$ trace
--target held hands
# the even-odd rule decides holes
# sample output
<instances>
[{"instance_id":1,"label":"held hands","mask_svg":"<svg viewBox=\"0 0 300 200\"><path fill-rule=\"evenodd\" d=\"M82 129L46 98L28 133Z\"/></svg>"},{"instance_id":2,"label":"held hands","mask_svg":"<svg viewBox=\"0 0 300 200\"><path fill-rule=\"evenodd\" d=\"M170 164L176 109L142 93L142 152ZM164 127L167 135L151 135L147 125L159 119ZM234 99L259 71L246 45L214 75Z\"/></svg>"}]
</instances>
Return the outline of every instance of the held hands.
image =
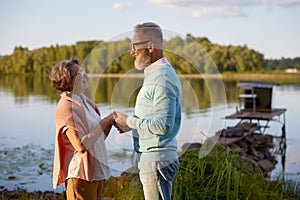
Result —
<instances>
[{"instance_id":1,"label":"held hands","mask_svg":"<svg viewBox=\"0 0 300 200\"><path fill-rule=\"evenodd\" d=\"M128 117L128 116L122 113L114 111L113 114L115 118L114 122L114 126L118 129L119 133L123 133L127 132L131 130L131 128L127 125L126 120Z\"/></svg>"},{"instance_id":2,"label":"held hands","mask_svg":"<svg viewBox=\"0 0 300 200\"><path fill-rule=\"evenodd\" d=\"M89 149L94 145L101 135L103 132L105 136L105 140L109 134L112 127L114 123L114 116L111 112L111 114L103 118L102 119L99 123L99 126L97 126L90 132L84 135L81 139L82 144L84 145L84 149L83 149L85 152L85 149ZM82 150L81 151L82 153Z\"/></svg>"},{"instance_id":3,"label":"held hands","mask_svg":"<svg viewBox=\"0 0 300 200\"><path fill-rule=\"evenodd\" d=\"M106 136L106 138L109 134L112 127L113 126L115 126L119 132L119 133L123 133L127 132L131 130L131 128L127 125L126 120L128 117L128 116L122 113L113 111L114 112L103 118L100 122L100 126Z\"/></svg>"}]
</instances>

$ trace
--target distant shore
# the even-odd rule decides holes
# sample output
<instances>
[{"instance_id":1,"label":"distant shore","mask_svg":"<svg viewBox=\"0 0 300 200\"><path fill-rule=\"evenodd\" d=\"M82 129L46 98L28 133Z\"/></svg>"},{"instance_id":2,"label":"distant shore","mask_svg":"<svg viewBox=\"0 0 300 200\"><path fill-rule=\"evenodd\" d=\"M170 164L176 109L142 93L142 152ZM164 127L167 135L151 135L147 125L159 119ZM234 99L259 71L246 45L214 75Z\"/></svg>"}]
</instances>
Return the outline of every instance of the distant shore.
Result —
<instances>
[{"instance_id":1,"label":"distant shore","mask_svg":"<svg viewBox=\"0 0 300 200\"><path fill-rule=\"evenodd\" d=\"M272 82L280 84L287 84L292 83L296 84L300 83L300 73L283 73L285 72L279 73L271 72L269 73L234 73L212 74L179 74L180 79L181 78L194 79L208 79L212 78L228 80L229 79L233 79L247 81L253 81ZM115 73L117 74L88 74L89 77L96 78L138 78L143 79L145 74L141 73L133 73L119 74Z\"/></svg>"},{"instance_id":2,"label":"distant shore","mask_svg":"<svg viewBox=\"0 0 300 200\"><path fill-rule=\"evenodd\" d=\"M226 73L222 74L180 74L178 75L187 78L240 78L244 79L259 78L273 78L277 77L284 78L295 78L300 77L300 73ZM104 74L89 73L88 76L91 77L96 77L115 78L127 77L130 78L130 77L137 78L143 78L145 74L141 73L130 73L124 74L120 73L108 74L102 73Z\"/></svg>"}]
</instances>

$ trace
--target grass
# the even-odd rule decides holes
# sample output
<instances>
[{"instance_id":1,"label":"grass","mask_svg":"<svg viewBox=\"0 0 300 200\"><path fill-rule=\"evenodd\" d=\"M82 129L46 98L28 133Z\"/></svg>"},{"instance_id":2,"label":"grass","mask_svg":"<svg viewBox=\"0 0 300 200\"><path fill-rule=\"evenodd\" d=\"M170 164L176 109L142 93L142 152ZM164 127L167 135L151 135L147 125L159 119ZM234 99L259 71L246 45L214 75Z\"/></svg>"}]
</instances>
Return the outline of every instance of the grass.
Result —
<instances>
[{"instance_id":1,"label":"grass","mask_svg":"<svg viewBox=\"0 0 300 200\"><path fill-rule=\"evenodd\" d=\"M187 151L181 159L181 168L173 183L173 196L174 200L185 199L225 199L230 200L239 199L252 200L277 199L299 199L300 197L299 183L297 184L290 181L290 186L281 181L269 181L265 179L262 173L258 172L254 174L250 171L249 172L248 164L240 162L239 156L233 152L225 150L217 146L210 155L200 159L198 157L199 149Z\"/></svg>"},{"instance_id":2,"label":"grass","mask_svg":"<svg viewBox=\"0 0 300 200\"><path fill-rule=\"evenodd\" d=\"M300 199L300 182L291 180L283 181L279 179L273 181L265 179L258 167L255 174L249 167L249 163L241 162L240 156L229 149L216 145L212 151L204 158L199 159L199 149L188 150L184 154L180 156L180 168L173 182L173 200L203 200L201 199L209 200L282 200L280 199L291 200ZM104 196L113 198L116 200L143 200L143 194L142 187L137 174L127 174L117 178L110 178L107 182L105 189ZM22 192L16 199L22 199L26 200L37 199L50 199L52 198L45 198L45 194L41 193L39 197L35 194L30 194ZM52 199L66 199L64 193ZM8 196L2 193L2 199L10 199ZM44 198L38 198L43 195Z\"/></svg>"},{"instance_id":3,"label":"grass","mask_svg":"<svg viewBox=\"0 0 300 200\"><path fill-rule=\"evenodd\" d=\"M255 175L249 167L249 163L242 162L239 156L233 152L217 145L210 154L203 158L199 159L199 149L190 150L185 152L180 158L180 168L173 182L173 200L200 200L204 199L227 200L272 200L270 199L279 200L284 199L289 200L300 199L300 183L295 181L288 181L284 182L280 180L271 181L265 179L262 173L257 169ZM106 195L112 197L116 200L139 200L143 198L142 188L137 174L131 174L119 178L110 179L105 189Z\"/></svg>"},{"instance_id":4,"label":"grass","mask_svg":"<svg viewBox=\"0 0 300 200\"><path fill-rule=\"evenodd\" d=\"M234 79L246 81L251 81L268 82L272 82L280 84L299 84L300 82L300 73L292 73L276 72L272 71L273 72L248 73L223 73L222 76L223 80L228 79Z\"/></svg>"}]
</instances>

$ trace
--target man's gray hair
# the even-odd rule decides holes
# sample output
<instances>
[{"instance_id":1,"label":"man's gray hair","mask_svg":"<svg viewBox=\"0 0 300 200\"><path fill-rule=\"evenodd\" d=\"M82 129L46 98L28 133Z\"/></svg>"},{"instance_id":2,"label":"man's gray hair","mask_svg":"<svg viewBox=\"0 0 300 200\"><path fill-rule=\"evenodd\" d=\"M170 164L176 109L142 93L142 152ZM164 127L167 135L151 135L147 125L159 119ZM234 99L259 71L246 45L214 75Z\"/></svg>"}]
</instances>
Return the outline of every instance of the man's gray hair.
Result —
<instances>
[{"instance_id":1,"label":"man's gray hair","mask_svg":"<svg viewBox=\"0 0 300 200\"><path fill-rule=\"evenodd\" d=\"M160 26L152 22L144 22L146 23L139 24L135 26L135 32L140 31L142 31L142 33L148 36L149 36L150 39L153 40L158 43L162 44L163 38L163 34Z\"/></svg>"}]
</instances>

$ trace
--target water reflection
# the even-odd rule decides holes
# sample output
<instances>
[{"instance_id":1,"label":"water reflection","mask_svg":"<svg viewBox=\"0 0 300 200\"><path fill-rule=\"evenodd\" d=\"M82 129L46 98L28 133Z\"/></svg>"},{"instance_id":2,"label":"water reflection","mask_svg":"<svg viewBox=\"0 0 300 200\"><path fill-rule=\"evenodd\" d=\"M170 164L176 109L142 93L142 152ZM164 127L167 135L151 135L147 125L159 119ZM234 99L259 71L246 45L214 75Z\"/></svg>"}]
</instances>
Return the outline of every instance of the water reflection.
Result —
<instances>
[{"instance_id":1,"label":"water reflection","mask_svg":"<svg viewBox=\"0 0 300 200\"><path fill-rule=\"evenodd\" d=\"M135 102L136 96L143 82L143 78L107 78L89 77L89 82L90 88L85 92L87 96L91 97L97 104L119 105L123 107L133 107ZM47 76L2 76L0 79L0 90L10 92L13 94L15 103L20 104L27 102L30 95L42 98L42 99L51 103L56 103L59 99L60 93L52 89L50 81ZM211 100L212 92L218 92L218 88L220 88L220 82L216 81L212 78L207 80L195 78L180 78L183 90L183 110L187 115L191 115L196 112L204 111L211 107L212 103ZM236 95L236 80L223 80L226 93L226 99L228 103L234 102L237 100ZM210 91L207 87L208 83L213 90ZM222 105L223 102L216 102Z\"/></svg>"},{"instance_id":2,"label":"water reflection","mask_svg":"<svg viewBox=\"0 0 300 200\"><path fill-rule=\"evenodd\" d=\"M60 97L60 93L51 88L49 77L39 76L4 76L0 78L0 117L1 129L0 131L1 147L9 149L22 148L28 144L37 144L47 148L53 149L55 127L54 118L55 106ZM183 93L183 120L182 127L178 136L179 145L192 141L201 141L200 132L214 134L221 127L213 127L218 122L210 120L212 113L218 114L220 118L224 117L224 109L222 106L226 105L227 114L234 112L237 105L237 93L236 84L240 81L237 79L224 79L223 82L226 94L226 103L219 101L212 102L211 98L212 92L219 92L220 83L213 78L204 79L194 78L181 78ZM143 78L107 78L89 77L89 82L90 88L86 92L99 106L104 116L111 112L116 106L119 111L132 112L136 96L143 82ZM299 156L297 156L300 151L299 146L300 138L298 132L297 121L300 110L298 103L300 96L300 84L290 84L278 88L276 98L276 106L283 108L287 108L287 149L281 162L285 165L287 172L293 172L298 171L300 163ZM108 142L108 146L111 151L111 156L116 166L120 166L120 162L127 164L129 168L132 164L120 159L127 155L131 158L132 148L131 150L132 143L130 134L120 136L116 131L111 134ZM276 133L277 130L271 129L270 133ZM3 165L6 165L4 158L3 160ZM209 90L207 84L211 85ZM232 125L227 122L227 126Z\"/></svg>"},{"instance_id":3,"label":"water reflection","mask_svg":"<svg viewBox=\"0 0 300 200\"><path fill-rule=\"evenodd\" d=\"M33 95L37 97L41 97L46 100L50 102L56 102L58 99L57 92L56 92L51 88L50 81L48 77L42 76L25 76L21 75L23 76L1 76L0 79L0 90L4 91L11 92L15 98L15 102L18 104L21 104L29 101L29 95Z\"/></svg>"}]
</instances>

